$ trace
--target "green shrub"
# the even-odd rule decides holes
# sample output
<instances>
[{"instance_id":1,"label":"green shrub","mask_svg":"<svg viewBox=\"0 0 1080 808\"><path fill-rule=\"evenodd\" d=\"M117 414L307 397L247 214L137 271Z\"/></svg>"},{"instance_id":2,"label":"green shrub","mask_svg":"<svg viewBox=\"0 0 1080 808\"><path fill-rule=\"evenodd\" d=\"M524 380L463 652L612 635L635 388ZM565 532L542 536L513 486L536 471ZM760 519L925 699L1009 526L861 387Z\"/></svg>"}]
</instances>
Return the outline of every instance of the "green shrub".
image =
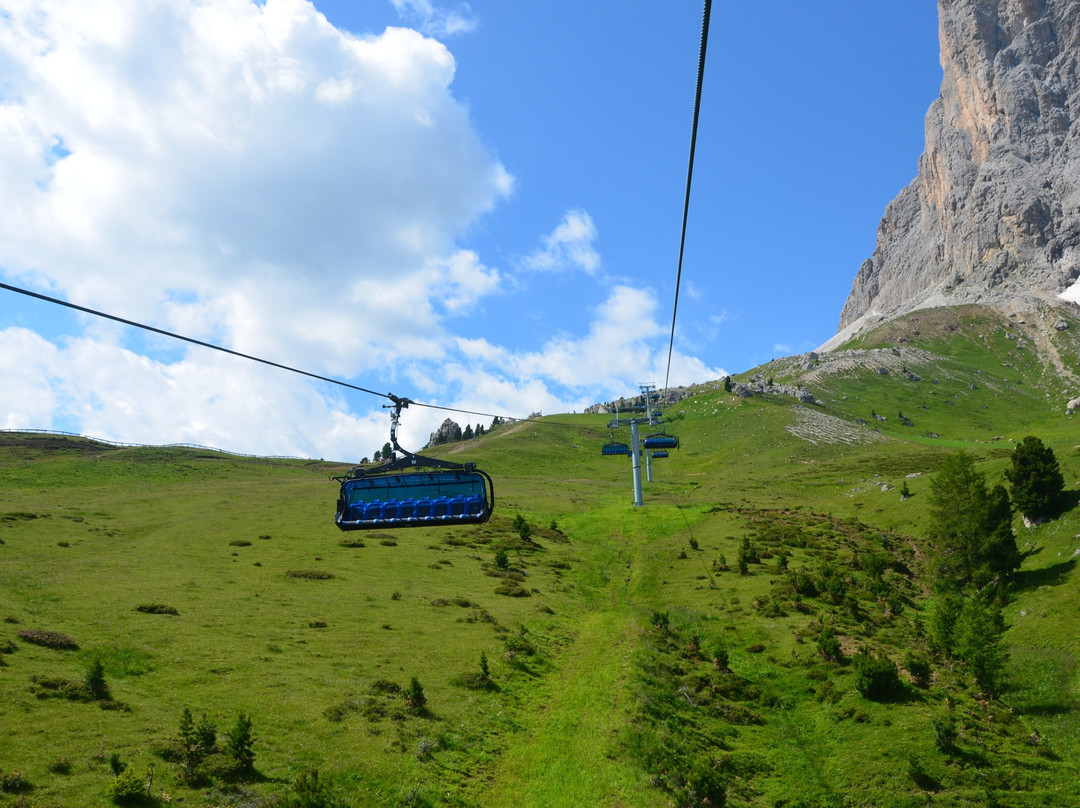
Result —
<instances>
[{"instance_id":1,"label":"green shrub","mask_svg":"<svg viewBox=\"0 0 1080 808\"><path fill-rule=\"evenodd\" d=\"M308 770L301 773L293 785L293 793L285 796L280 808L345 808L349 804L342 800L332 789L319 779L319 774L317 770Z\"/></svg>"},{"instance_id":2,"label":"green shrub","mask_svg":"<svg viewBox=\"0 0 1080 808\"><path fill-rule=\"evenodd\" d=\"M855 677L855 688L865 697L872 700L884 700L894 696L902 691L902 684L899 678L897 666L888 656L862 648L852 660Z\"/></svg>"},{"instance_id":3,"label":"green shrub","mask_svg":"<svg viewBox=\"0 0 1080 808\"><path fill-rule=\"evenodd\" d=\"M495 594L513 597L530 597L530 592L515 581L507 581L494 589Z\"/></svg>"},{"instance_id":4,"label":"green shrub","mask_svg":"<svg viewBox=\"0 0 1080 808\"><path fill-rule=\"evenodd\" d=\"M505 551L500 549L494 556L494 562L497 568L503 570L507 569L509 565L509 559Z\"/></svg>"},{"instance_id":5,"label":"green shrub","mask_svg":"<svg viewBox=\"0 0 1080 808\"><path fill-rule=\"evenodd\" d=\"M294 578L316 580L325 580L330 579L334 576L329 572L313 570L286 570L286 576Z\"/></svg>"},{"instance_id":6,"label":"green shrub","mask_svg":"<svg viewBox=\"0 0 1080 808\"><path fill-rule=\"evenodd\" d=\"M824 660L832 662L841 662L844 658L843 652L835 632L832 628L824 628L818 638L817 643L818 650Z\"/></svg>"},{"instance_id":7,"label":"green shrub","mask_svg":"<svg viewBox=\"0 0 1080 808\"><path fill-rule=\"evenodd\" d=\"M206 756L195 769L194 781L202 783L216 781L233 781L241 779L250 769L230 754L216 752Z\"/></svg>"},{"instance_id":8,"label":"green shrub","mask_svg":"<svg viewBox=\"0 0 1080 808\"><path fill-rule=\"evenodd\" d=\"M943 717L938 717L933 719L932 724L935 736L935 744L939 750L948 755L954 754L957 750L956 744L957 736L957 732L955 720L951 714Z\"/></svg>"},{"instance_id":9,"label":"green shrub","mask_svg":"<svg viewBox=\"0 0 1080 808\"><path fill-rule=\"evenodd\" d=\"M67 758L62 756L56 758L49 764L48 769L52 772L57 774L66 775L70 774L72 770L72 766L71 761Z\"/></svg>"},{"instance_id":10,"label":"green shrub","mask_svg":"<svg viewBox=\"0 0 1080 808\"><path fill-rule=\"evenodd\" d=\"M7 793L18 793L29 789L31 785L22 772L17 769L12 772L0 775L0 791Z\"/></svg>"},{"instance_id":11,"label":"green shrub","mask_svg":"<svg viewBox=\"0 0 1080 808\"><path fill-rule=\"evenodd\" d=\"M122 760L117 752L114 752L110 755L109 762L110 769L114 776L118 776L128 769L128 765L124 762Z\"/></svg>"},{"instance_id":12,"label":"green shrub","mask_svg":"<svg viewBox=\"0 0 1080 808\"><path fill-rule=\"evenodd\" d=\"M115 776L106 788L106 796L115 803L119 805L135 805L145 800L148 778L138 774L133 768L127 767Z\"/></svg>"},{"instance_id":13,"label":"green shrub","mask_svg":"<svg viewBox=\"0 0 1080 808\"><path fill-rule=\"evenodd\" d=\"M929 660L924 655L908 652L905 657L904 666L908 671L912 678L914 684L921 688L926 688L929 684L931 673L931 665Z\"/></svg>"},{"instance_id":14,"label":"green shrub","mask_svg":"<svg viewBox=\"0 0 1080 808\"><path fill-rule=\"evenodd\" d=\"M32 684L31 691L38 699L53 698L60 698L84 702L92 701L93 697L86 685L79 682L74 682L58 677L46 677L34 675L29 678Z\"/></svg>"},{"instance_id":15,"label":"green shrub","mask_svg":"<svg viewBox=\"0 0 1080 808\"><path fill-rule=\"evenodd\" d=\"M137 611L150 614L160 614L176 616L180 613L176 608L163 604L141 604L136 607Z\"/></svg>"}]
</instances>

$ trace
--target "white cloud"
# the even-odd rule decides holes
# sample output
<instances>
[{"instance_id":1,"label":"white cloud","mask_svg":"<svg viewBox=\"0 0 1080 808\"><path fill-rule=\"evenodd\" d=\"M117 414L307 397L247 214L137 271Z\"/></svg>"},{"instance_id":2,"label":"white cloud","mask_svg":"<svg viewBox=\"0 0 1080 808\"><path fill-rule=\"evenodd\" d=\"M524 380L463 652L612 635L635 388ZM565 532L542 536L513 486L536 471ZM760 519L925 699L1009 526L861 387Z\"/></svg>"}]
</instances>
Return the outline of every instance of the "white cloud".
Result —
<instances>
[{"instance_id":1,"label":"white cloud","mask_svg":"<svg viewBox=\"0 0 1080 808\"><path fill-rule=\"evenodd\" d=\"M15 429L29 427L50 428L54 425L51 416L57 406L57 394L53 386L57 372L57 348L33 332L23 328L10 328L0 331L0 401L0 428Z\"/></svg>"},{"instance_id":2,"label":"white cloud","mask_svg":"<svg viewBox=\"0 0 1080 808\"><path fill-rule=\"evenodd\" d=\"M792 354L793 351L792 346L780 343L776 343L773 347L773 353L782 356L787 356Z\"/></svg>"},{"instance_id":3,"label":"white cloud","mask_svg":"<svg viewBox=\"0 0 1080 808\"><path fill-rule=\"evenodd\" d=\"M618 285L595 311L587 333L582 336L565 334L549 340L540 351L517 354L480 339L458 341L458 349L465 359L465 365L458 373L473 380L475 384L487 384L494 395L500 377L517 379L519 385L542 380L548 389L553 385L565 391L560 398L548 393L549 408L557 401L566 409L580 409L597 401L589 395L621 395L635 390L638 382L651 380L661 386L667 374L668 342L661 338L667 331L656 320L658 304L652 292ZM709 367L698 359L676 351L672 355L670 385L675 386L721 377L725 371ZM508 398L501 396L493 400L509 402Z\"/></svg>"},{"instance_id":4,"label":"white cloud","mask_svg":"<svg viewBox=\"0 0 1080 808\"><path fill-rule=\"evenodd\" d=\"M600 267L600 256L592 244L597 239L597 230L590 215L585 211L571 210L566 213L558 226L548 235L542 239L542 247L524 259L523 266L528 269L553 271L577 268L591 275Z\"/></svg>"},{"instance_id":5,"label":"white cloud","mask_svg":"<svg viewBox=\"0 0 1080 808\"><path fill-rule=\"evenodd\" d=\"M468 3L459 3L450 8L433 3L429 0L391 0L392 3L406 21L417 24L421 31L434 36L450 36L463 33L468 33L476 29L477 22Z\"/></svg>"},{"instance_id":6,"label":"white cloud","mask_svg":"<svg viewBox=\"0 0 1080 808\"><path fill-rule=\"evenodd\" d=\"M5 5L0 24L0 273L87 306L313 372L465 409L513 415L573 409L634 390L638 380L663 381L668 348L653 292L619 285L593 306L588 320L528 351L499 346L497 338L463 339L454 332L507 295L507 275L461 244L465 233L511 194L514 182L474 129L465 106L452 95L455 59L442 43L404 27L361 38L337 30L306 0L94 0L42 0ZM206 350L149 338L150 350L126 328L86 318L69 338L48 340L22 327L0 330L0 423L8 428L52 426L125 442L189 442L238 451L355 460L383 446L389 421L374 399ZM526 263L538 269L598 271L597 229L586 211L569 210ZM474 25L468 6L438 7L421 0L397 0L398 9L447 34ZM448 413L412 407L402 425L402 445L419 448ZM719 375L698 359L676 352L672 366L673 385Z\"/></svg>"},{"instance_id":7,"label":"white cloud","mask_svg":"<svg viewBox=\"0 0 1080 808\"><path fill-rule=\"evenodd\" d=\"M429 339L442 340L440 312L466 309L497 286L497 272L465 269L453 246L461 232L510 193L512 179L481 143L463 106L448 92L456 66L446 47L409 29L391 28L379 36L357 37L335 30L306 0L130 3L118 0L56 0L16 7L0 19L0 46L8 55L0 122L0 265L46 283L83 304L114 310L124 316L208 327L193 336L218 338L247 348L272 346L277 358L359 373L368 366L363 357L397 351L386 317L394 311L423 312ZM401 298L388 302L368 295L371 282L390 279ZM351 337L341 343L318 324L351 322ZM58 143L69 153L56 160Z\"/></svg>"}]
</instances>

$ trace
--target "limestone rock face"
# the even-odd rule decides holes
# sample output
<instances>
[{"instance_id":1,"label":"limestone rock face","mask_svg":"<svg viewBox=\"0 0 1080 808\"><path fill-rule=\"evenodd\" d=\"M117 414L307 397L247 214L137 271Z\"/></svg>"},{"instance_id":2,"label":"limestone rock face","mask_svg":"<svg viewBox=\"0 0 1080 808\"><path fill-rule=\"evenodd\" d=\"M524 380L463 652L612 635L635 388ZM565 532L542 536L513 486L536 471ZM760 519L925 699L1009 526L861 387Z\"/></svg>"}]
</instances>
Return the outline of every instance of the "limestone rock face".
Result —
<instances>
[{"instance_id":1,"label":"limestone rock face","mask_svg":"<svg viewBox=\"0 0 1080 808\"><path fill-rule=\"evenodd\" d=\"M867 325L917 308L970 302L1001 303L1024 297L1054 298L1080 278L1080 0L939 0L939 32L943 78L940 97L933 102L926 117L926 144L915 179L887 207L878 229L875 252L860 268L840 317L840 330Z\"/></svg>"}]
</instances>

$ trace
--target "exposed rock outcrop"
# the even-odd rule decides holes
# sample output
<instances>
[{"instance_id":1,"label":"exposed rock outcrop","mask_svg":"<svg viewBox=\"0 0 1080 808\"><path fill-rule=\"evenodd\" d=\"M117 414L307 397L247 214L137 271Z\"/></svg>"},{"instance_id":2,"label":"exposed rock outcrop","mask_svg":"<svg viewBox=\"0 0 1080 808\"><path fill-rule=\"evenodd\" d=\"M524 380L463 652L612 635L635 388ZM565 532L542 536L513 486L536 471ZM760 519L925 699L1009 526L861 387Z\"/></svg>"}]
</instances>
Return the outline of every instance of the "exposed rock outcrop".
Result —
<instances>
[{"instance_id":1,"label":"exposed rock outcrop","mask_svg":"<svg viewBox=\"0 0 1080 808\"><path fill-rule=\"evenodd\" d=\"M967 302L998 303L1030 297L1055 298L1080 278L1080 0L938 0L943 78L940 97L932 103L926 118L926 144L915 179L887 207L880 224L874 254L860 268L840 317L840 331L851 332L917 308Z\"/></svg>"}]
</instances>

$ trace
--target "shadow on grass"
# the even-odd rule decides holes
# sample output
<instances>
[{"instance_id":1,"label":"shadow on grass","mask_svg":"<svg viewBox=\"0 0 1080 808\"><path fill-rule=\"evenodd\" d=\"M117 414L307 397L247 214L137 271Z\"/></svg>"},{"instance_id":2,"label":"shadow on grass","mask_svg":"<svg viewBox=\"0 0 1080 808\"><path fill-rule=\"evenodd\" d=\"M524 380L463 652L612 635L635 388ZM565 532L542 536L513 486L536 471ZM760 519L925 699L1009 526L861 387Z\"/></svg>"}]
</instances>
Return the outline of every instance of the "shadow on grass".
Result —
<instances>
[{"instance_id":1,"label":"shadow on grass","mask_svg":"<svg viewBox=\"0 0 1080 808\"><path fill-rule=\"evenodd\" d=\"M1080 504L1080 490L1065 490L1060 493L1050 516L1051 520L1058 517L1074 509Z\"/></svg>"},{"instance_id":2,"label":"shadow on grass","mask_svg":"<svg viewBox=\"0 0 1080 808\"><path fill-rule=\"evenodd\" d=\"M1014 583L1017 588L1035 588L1050 585L1058 585L1062 583L1067 574L1073 570L1076 565L1074 558L1035 570L1019 571L1014 575Z\"/></svg>"}]
</instances>

